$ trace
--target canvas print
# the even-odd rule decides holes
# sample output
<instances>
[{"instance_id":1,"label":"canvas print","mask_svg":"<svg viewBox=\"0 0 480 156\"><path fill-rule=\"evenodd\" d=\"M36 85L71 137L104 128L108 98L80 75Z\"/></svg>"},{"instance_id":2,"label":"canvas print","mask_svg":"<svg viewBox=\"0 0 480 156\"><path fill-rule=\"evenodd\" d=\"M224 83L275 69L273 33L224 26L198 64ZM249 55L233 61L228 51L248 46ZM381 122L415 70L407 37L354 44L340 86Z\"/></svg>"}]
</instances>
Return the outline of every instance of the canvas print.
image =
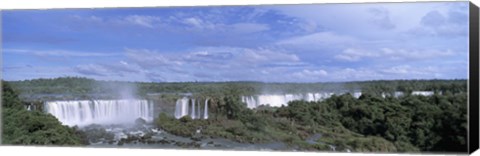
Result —
<instances>
[{"instance_id":1,"label":"canvas print","mask_svg":"<svg viewBox=\"0 0 480 156\"><path fill-rule=\"evenodd\" d=\"M1 140L3 145L46 146L76 146L92 148L131 148L278 151L425 153L467 153L467 134L468 18L469 2L424 2L420 3L380 3L216 6L122 8L2 10L2 109Z\"/></svg>"}]
</instances>

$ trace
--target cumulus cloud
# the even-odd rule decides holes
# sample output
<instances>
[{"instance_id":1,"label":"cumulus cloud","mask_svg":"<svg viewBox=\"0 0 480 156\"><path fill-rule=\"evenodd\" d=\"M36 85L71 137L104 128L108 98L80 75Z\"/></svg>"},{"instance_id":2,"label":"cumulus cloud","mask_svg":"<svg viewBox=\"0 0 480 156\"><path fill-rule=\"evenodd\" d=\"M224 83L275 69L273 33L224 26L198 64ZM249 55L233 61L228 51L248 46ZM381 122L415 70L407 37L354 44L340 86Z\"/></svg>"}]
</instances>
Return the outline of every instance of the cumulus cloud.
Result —
<instances>
[{"instance_id":1,"label":"cumulus cloud","mask_svg":"<svg viewBox=\"0 0 480 156\"><path fill-rule=\"evenodd\" d=\"M422 25L433 27L439 26L445 24L446 20L446 17L445 17L437 11L432 11L430 12L429 12L425 15L422 17L421 22Z\"/></svg>"},{"instance_id":2,"label":"cumulus cloud","mask_svg":"<svg viewBox=\"0 0 480 156\"><path fill-rule=\"evenodd\" d=\"M465 51L467 47L468 13L464 9L452 9L445 5L435 5L424 3L418 5L404 4L389 4L281 6L207 8L188 10L176 9L172 11L161 12L139 11L143 14L128 12L114 15L92 12L71 16L76 22L70 20L62 21L68 24L59 36L67 34L73 36L80 32L87 35L78 37L79 44L72 42L71 47L81 47L85 45L92 45L92 49L103 49L108 45L112 50L116 47L134 47L139 49L125 49L120 53L59 50L41 50L5 49L5 54L47 56L63 60L63 57L79 57L66 65L77 74L106 78L132 79L150 81L213 81L236 80L283 81L299 82L304 81L340 81L401 78L428 78L428 74L448 78L465 76L459 72L468 62ZM448 62L464 62L455 65L455 69L445 68ZM37 31L44 32L44 28L52 28L41 24ZM67 31L78 26L82 31ZM103 39L107 39L104 44L99 44ZM30 44L24 47L36 47ZM415 9L404 9L408 6ZM23 34L11 33L15 36ZM124 35L118 32L129 33ZM41 64L37 62L33 66Z\"/></svg>"},{"instance_id":3,"label":"cumulus cloud","mask_svg":"<svg viewBox=\"0 0 480 156\"><path fill-rule=\"evenodd\" d=\"M240 66L255 66L269 64L282 64L286 65L291 64L296 64L301 62L300 58L296 55L285 51L280 49L264 48L249 48L227 47L208 47L195 50L193 52L189 52L178 58L183 58L184 63L214 63L220 66L228 63L230 67L237 65Z\"/></svg>"},{"instance_id":4,"label":"cumulus cloud","mask_svg":"<svg viewBox=\"0 0 480 156\"><path fill-rule=\"evenodd\" d=\"M257 48L253 49L247 48L223 47L206 47L187 51L172 53L168 55L154 50L140 49L125 49L125 55L128 59L130 65L134 64L143 70L146 77L162 77L161 79L166 81L179 80L203 80L215 78L221 78L225 76L232 79L242 77L247 79L251 78L253 79L260 78L255 76L263 70L267 69L280 68L287 68L305 65L297 55L276 49L266 48ZM317 71L308 71L304 74L322 74ZM130 68L120 70L126 71L130 71ZM124 66L116 66L117 69ZM171 73L166 75L160 73Z\"/></svg>"},{"instance_id":5,"label":"cumulus cloud","mask_svg":"<svg viewBox=\"0 0 480 156\"><path fill-rule=\"evenodd\" d=\"M451 11L444 13L439 11L435 10L429 12L422 17L419 26L413 28L409 31L411 34L423 36L438 36L449 37L468 36L468 16L467 12Z\"/></svg>"},{"instance_id":6,"label":"cumulus cloud","mask_svg":"<svg viewBox=\"0 0 480 156\"><path fill-rule=\"evenodd\" d=\"M387 48L383 48L370 50L359 48L347 48L333 58L341 61L356 62L367 60L372 61L374 66L362 65L354 68L350 67L338 67L338 62L334 62L333 64L323 67L307 62L296 54L281 49L273 48L249 48L227 47L204 47L175 53L159 52L155 50L143 49L125 49L125 55L128 59L115 64L92 64L76 67L76 72L86 75L94 75L98 76L135 74L140 75L150 81L194 81L198 80L203 81L242 80L265 81L277 81L281 82L290 81L309 81L313 82L320 81L344 81L378 79L389 79L415 77L423 78L436 73L438 77L442 71L437 66L433 65L428 68L424 67L416 69L411 66L401 66L402 62L447 57L457 54L450 50L441 51L437 50L411 50ZM375 66L375 64L382 64L382 60L386 62L385 66Z\"/></svg>"}]
</instances>

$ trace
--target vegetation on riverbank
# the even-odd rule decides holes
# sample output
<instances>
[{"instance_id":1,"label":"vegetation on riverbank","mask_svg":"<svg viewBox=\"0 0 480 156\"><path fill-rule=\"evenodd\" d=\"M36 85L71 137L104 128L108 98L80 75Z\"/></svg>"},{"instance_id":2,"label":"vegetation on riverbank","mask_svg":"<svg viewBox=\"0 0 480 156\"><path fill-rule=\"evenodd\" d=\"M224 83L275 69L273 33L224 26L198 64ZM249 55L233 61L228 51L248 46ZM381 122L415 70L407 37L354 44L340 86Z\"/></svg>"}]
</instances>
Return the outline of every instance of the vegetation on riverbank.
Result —
<instances>
[{"instance_id":1,"label":"vegetation on riverbank","mask_svg":"<svg viewBox=\"0 0 480 156\"><path fill-rule=\"evenodd\" d=\"M76 128L70 128L61 124L54 116L38 111L27 111L24 107L23 102L18 97L17 93L12 89L8 83L2 82L2 139L2 144L19 145L70 145L68 146L77 145L83 145L88 144L83 138L84 134Z\"/></svg>"}]
</instances>

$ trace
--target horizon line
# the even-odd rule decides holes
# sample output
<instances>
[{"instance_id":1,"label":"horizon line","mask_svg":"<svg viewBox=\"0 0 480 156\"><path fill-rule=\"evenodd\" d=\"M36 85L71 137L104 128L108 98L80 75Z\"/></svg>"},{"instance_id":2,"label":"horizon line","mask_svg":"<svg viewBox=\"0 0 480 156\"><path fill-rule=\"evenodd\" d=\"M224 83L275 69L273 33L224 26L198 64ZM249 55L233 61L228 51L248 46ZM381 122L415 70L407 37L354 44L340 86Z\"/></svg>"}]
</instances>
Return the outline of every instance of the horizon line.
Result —
<instances>
[{"instance_id":1,"label":"horizon line","mask_svg":"<svg viewBox=\"0 0 480 156\"><path fill-rule=\"evenodd\" d=\"M146 81L137 81L115 80L101 80L93 78L76 76L59 76L61 77L47 78L35 78L31 79L15 80L8 80L0 79L3 81L10 82L14 82L31 81L44 79L51 80L57 79L68 78L87 79L95 81L113 82L134 83L233 83L243 82L256 83L294 83L298 84L303 83L307 84L322 83L344 83L365 82L386 81L450 81L467 80L468 82L468 78L460 78L442 79L438 78L424 79L378 79L366 80L344 81L331 81L319 82L321 81L313 82L290 82L286 81L280 82L282 81L274 82L258 81L248 80L244 80L222 81L195 81L197 80L191 81L166 81L162 82Z\"/></svg>"}]
</instances>

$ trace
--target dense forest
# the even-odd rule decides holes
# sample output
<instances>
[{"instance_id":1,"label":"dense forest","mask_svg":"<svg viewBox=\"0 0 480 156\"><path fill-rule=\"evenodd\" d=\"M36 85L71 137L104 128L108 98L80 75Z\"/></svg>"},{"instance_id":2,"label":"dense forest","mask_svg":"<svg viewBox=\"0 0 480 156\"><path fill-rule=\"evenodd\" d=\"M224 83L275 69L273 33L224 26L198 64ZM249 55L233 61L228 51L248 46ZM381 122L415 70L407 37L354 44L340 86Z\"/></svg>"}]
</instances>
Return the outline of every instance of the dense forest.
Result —
<instances>
[{"instance_id":1,"label":"dense forest","mask_svg":"<svg viewBox=\"0 0 480 156\"><path fill-rule=\"evenodd\" d=\"M187 116L177 119L162 112L155 121L155 125L164 130L176 135L194 138L216 137L249 143L282 142L297 150L331 150L335 146L335 151L376 152L467 152L467 80L404 80L314 83L274 83L252 82L193 82L159 83L104 81L98 81L86 78L66 77L67 78L41 79L9 82L3 84L3 115L4 119L3 142L21 144L66 144L77 145L82 144L82 133L74 128L63 127L53 116L36 111L26 112L12 87L19 92L24 100L38 98L34 95L56 95L91 98L101 94L112 93L106 96L119 96L118 86L133 86L136 96L144 96L148 93L198 93L210 98L210 119L194 120ZM238 95L251 95L261 93L328 91L345 91L362 90L361 98L355 98L351 94L335 95L323 101L316 102L292 101L287 106L277 107L264 106L249 110ZM380 93L392 93L396 91L406 92L405 96L397 97L388 96L384 98ZM432 96L409 95L413 91L434 91ZM203 135L198 135L197 130L201 130Z\"/></svg>"},{"instance_id":2,"label":"dense forest","mask_svg":"<svg viewBox=\"0 0 480 156\"><path fill-rule=\"evenodd\" d=\"M63 125L53 116L39 111L27 111L24 106L23 102L19 98L17 92L6 82L2 81L2 136L2 144L19 145L61 145L76 146L89 144L83 139L85 135L75 127L71 128Z\"/></svg>"}]
</instances>

